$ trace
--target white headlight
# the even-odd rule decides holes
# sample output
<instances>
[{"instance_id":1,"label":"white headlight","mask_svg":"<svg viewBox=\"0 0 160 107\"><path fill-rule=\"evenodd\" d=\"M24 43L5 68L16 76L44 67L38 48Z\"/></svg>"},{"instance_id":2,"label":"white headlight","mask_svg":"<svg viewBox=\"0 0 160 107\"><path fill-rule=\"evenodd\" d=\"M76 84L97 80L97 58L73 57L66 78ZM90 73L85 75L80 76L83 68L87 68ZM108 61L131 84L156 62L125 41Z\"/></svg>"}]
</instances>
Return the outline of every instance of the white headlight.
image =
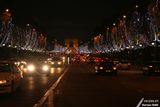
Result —
<instances>
[{"instance_id":1,"label":"white headlight","mask_svg":"<svg viewBox=\"0 0 160 107\"><path fill-rule=\"evenodd\" d=\"M54 63L55 62L51 62L52 66Z\"/></svg>"},{"instance_id":2,"label":"white headlight","mask_svg":"<svg viewBox=\"0 0 160 107\"><path fill-rule=\"evenodd\" d=\"M28 65L27 69L30 71L34 71L35 70L35 66L33 65Z\"/></svg>"},{"instance_id":3,"label":"white headlight","mask_svg":"<svg viewBox=\"0 0 160 107\"><path fill-rule=\"evenodd\" d=\"M45 71L48 71L49 69L50 68L46 65L45 65L41 68Z\"/></svg>"},{"instance_id":4,"label":"white headlight","mask_svg":"<svg viewBox=\"0 0 160 107\"><path fill-rule=\"evenodd\" d=\"M98 68L102 70L104 68L102 67Z\"/></svg>"},{"instance_id":5,"label":"white headlight","mask_svg":"<svg viewBox=\"0 0 160 107\"><path fill-rule=\"evenodd\" d=\"M62 62L58 62L58 65L62 64L60 63Z\"/></svg>"}]
</instances>

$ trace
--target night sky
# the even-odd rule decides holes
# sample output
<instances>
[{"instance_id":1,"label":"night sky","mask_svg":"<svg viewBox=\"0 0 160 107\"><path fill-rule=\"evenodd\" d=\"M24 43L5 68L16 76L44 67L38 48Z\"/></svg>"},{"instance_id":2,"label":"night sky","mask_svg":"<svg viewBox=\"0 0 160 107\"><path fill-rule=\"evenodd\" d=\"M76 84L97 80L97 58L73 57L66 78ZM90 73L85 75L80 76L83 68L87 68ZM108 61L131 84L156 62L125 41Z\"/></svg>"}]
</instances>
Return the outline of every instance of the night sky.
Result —
<instances>
[{"instance_id":1,"label":"night sky","mask_svg":"<svg viewBox=\"0 0 160 107\"><path fill-rule=\"evenodd\" d=\"M2 10L6 8L10 8L12 12L14 24L19 25L24 25L28 23L29 23L35 26L47 35L50 40L56 39L59 41L63 41L65 37L66 38L77 38L83 41L89 38L97 33L101 32L102 28L108 27L109 24L112 23L122 15L129 11L137 4L142 4L143 6L145 0L0 0L0 9Z\"/></svg>"}]
</instances>

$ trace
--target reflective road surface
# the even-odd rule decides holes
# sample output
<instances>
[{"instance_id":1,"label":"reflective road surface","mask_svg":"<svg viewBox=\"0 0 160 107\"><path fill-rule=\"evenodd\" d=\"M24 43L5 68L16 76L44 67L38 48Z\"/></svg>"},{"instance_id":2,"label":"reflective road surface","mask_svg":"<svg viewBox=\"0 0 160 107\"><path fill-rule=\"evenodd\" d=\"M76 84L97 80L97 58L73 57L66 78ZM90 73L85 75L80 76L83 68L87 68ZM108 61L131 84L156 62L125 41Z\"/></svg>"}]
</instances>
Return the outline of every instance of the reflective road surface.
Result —
<instances>
[{"instance_id":1,"label":"reflective road surface","mask_svg":"<svg viewBox=\"0 0 160 107\"><path fill-rule=\"evenodd\" d=\"M52 73L49 75L44 74L36 73L32 75L24 75L23 82L21 88L17 90L12 94L0 94L0 107L33 107L37 102L45 93L58 78L63 72L63 69L65 68L52 68L50 72Z\"/></svg>"}]
</instances>

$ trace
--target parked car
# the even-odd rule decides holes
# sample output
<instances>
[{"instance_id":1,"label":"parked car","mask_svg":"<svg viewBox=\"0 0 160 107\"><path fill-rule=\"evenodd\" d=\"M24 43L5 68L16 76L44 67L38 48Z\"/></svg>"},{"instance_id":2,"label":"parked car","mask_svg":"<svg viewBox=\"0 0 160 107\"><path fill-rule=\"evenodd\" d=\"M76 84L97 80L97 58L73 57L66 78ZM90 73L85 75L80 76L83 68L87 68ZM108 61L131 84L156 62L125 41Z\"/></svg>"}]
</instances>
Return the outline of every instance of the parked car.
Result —
<instances>
[{"instance_id":1,"label":"parked car","mask_svg":"<svg viewBox=\"0 0 160 107\"><path fill-rule=\"evenodd\" d=\"M125 70L130 69L131 65L131 63L127 60L123 60L119 61L119 63L117 64L117 68L123 70Z\"/></svg>"},{"instance_id":2,"label":"parked car","mask_svg":"<svg viewBox=\"0 0 160 107\"><path fill-rule=\"evenodd\" d=\"M15 62L9 61L0 61L0 93L10 93L14 92L17 88L21 86L23 76L21 70L13 63Z\"/></svg>"},{"instance_id":3,"label":"parked car","mask_svg":"<svg viewBox=\"0 0 160 107\"><path fill-rule=\"evenodd\" d=\"M152 61L150 62L149 62L146 64L145 65L143 68L143 74L146 75L160 75L160 61Z\"/></svg>"},{"instance_id":4,"label":"parked car","mask_svg":"<svg viewBox=\"0 0 160 107\"><path fill-rule=\"evenodd\" d=\"M106 61L108 62L101 62L96 64L95 67L95 72L98 74L117 74L117 68L114 63L109 61L110 62Z\"/></svg>"}]
</instances>

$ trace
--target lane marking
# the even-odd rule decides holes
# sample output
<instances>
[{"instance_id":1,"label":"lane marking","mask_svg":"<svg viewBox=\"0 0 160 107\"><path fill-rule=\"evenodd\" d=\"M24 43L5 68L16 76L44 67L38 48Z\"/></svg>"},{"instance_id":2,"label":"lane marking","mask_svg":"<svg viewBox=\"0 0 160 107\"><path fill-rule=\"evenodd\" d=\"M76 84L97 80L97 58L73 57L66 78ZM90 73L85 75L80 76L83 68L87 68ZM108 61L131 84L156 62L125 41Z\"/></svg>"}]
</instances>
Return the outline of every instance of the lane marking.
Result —
<instances>
[{"instance_id":1,"label":"lane marking","mask_svg":"<svg viewBox=\"0 0 160 107\"><path fill-rule=\"evenodd\" d=\"M66 68L64 72L58 79L51 87L50 90L54 90L58 85L61 80L68 70L68 68Z\"/></svg>"},{"instance_id":2,"label":"lane marking","mask_svg":"<svg viewBox=\"0 0 160 107\"><path fill-rule=\"evenodd\" d=\"M140 107L144 99L145 98L142 98L136 107Z\"/></svg>"},{"instance_id":3,"label":"lane marking","mask_svg":"<svg viewBox=\"0 0 160 107\"><path fill-rule=\"evenodd\" d=\"M53 92L60 82L61 80L68 70L68 68L67 68L63 70L65 71L64 72L57 80L49 89L48 91L47 89L47 91L40 99L34 106L35 107L42 107L45 102L45 100L46 102L48 97L48 105L49 103L48 107L53 107L53 103L54 97L53 99L54 95L54 92Z\"/></svg>"}]
</instances>

